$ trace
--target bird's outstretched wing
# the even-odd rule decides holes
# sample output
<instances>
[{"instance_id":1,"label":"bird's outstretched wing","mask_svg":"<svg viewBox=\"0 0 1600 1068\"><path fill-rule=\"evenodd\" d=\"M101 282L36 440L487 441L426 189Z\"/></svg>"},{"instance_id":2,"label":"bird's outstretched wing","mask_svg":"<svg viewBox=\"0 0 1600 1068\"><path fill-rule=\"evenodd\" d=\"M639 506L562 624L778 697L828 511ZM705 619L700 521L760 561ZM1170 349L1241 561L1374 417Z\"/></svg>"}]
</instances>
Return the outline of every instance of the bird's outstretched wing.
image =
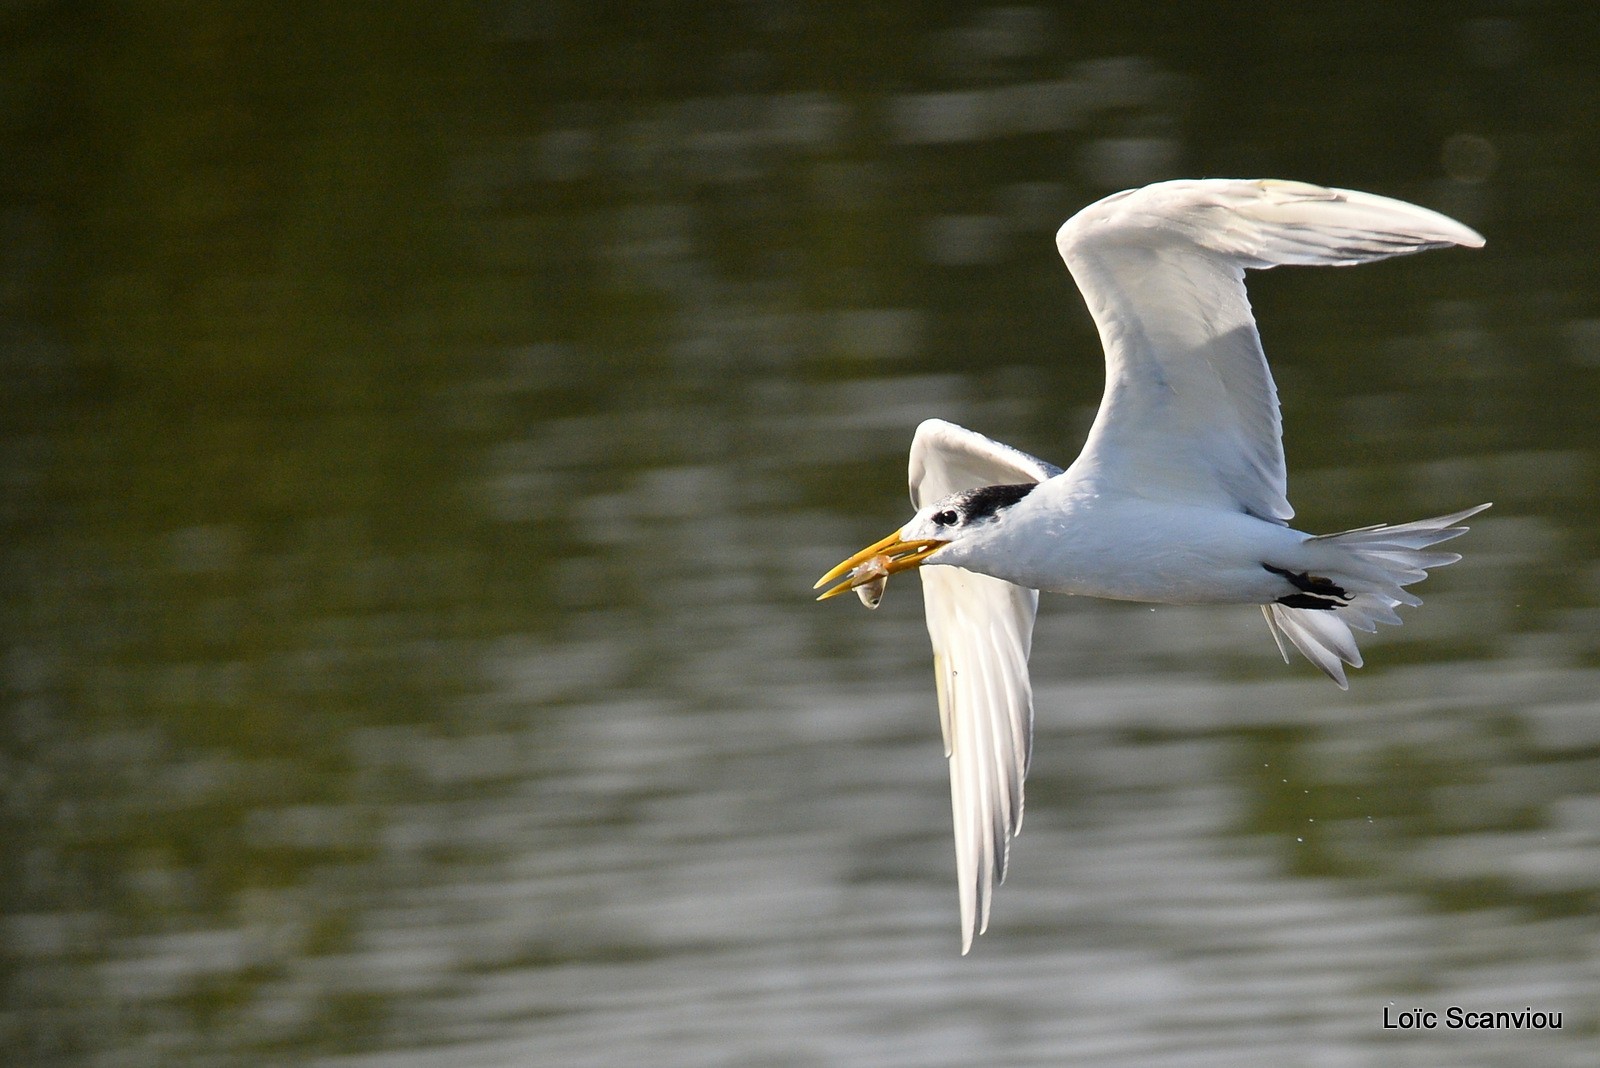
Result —
<instances>
[{"instance_id":1,"label":"bird's outstretched wing","mask_svg":"<svg viewBox=\"0 0 1600 1068\"><path fill-rule=\"evenodd\" d=\"M1083 209L1060 228L1056 241L1099 329L1107 364L1107 389L1074 473L1090 476L1103 489L1244 511L1266 521L1285 522L1294 514L1286 498L1286 475L1277 395L1245 293L1244 270L1285 265L1349 265L1447 245L1481 246L1484 240L1468 227L1430 210L1376 195L1284 181L1208 179L1169 181L1113 195Z\"/></svg>"},{"instance_id":2,"label":"bird's outstretched wing","mask_svg":"<svg viewBox=\"0 0 1600 1068\"><path fill-rule=\"evenodd\" d=\"M1004 878L1010 840L1021 826L1024 780L1031 752L1032 710L1028 660L1039 592L957 567L921 567L926 618L933 649L940 716L950 773L962 930L962 953L987 925L993 886ZM953 492L988 485L1043 481L1061 472L1059 468L969 430L941 420L927 420L918 427L910 452L909 479L913 505L918 509Z\"/></svg>"}]
</instances>

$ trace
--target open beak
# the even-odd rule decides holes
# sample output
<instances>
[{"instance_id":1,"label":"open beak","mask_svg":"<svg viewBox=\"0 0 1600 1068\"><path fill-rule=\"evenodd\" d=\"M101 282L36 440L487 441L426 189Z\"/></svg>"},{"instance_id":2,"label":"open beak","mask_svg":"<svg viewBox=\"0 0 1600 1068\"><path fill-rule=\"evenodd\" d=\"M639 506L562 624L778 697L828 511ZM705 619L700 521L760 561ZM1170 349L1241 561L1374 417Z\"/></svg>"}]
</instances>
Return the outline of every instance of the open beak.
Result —
<instances>
[{"instance_id":1,"label":"open beak","mask_svg":"<svg viewBox=\"0 0 1600 1068\"><path fill-rule=\"evenodd\" d=\"M878 583L881 592L881 584L890 575L917 567L948 541L936 539L919 539L903 542L898 531L856 553L836 566L821 577L813 588L818 588L842 578L840 582L820 595L817 600L824 600L869 584Z\"/></svg>"}]
</instances>

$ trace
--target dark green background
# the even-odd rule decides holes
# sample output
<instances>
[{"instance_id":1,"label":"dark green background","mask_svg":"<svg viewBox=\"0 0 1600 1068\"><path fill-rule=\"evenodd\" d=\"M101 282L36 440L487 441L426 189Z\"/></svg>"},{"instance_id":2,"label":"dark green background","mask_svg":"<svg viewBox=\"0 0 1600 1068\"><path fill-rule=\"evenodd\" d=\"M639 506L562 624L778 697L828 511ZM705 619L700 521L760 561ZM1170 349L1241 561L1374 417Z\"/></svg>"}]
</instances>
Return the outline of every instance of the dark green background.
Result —
<instances>
[{"instance_id":1,"label":"dark green background","mask_svg":"<svg viewBox=\"0 0 1600 1068\"><path fill-rule=\"evenodd\" d=\"M0 8L0 1040L14 1065L991 1064L1589 1064L1600 1001L1600 567L1598 563L1600 17L1590 3L1120 4L349 4L12 2ZM1411 198L1475 225L1489 245L1351 270L1256 275L1251 290L1283 395L1292 497L1304 529L1329 530L1495 501L1403 627L1373 638L1348 696L1276 654L1254 610L1160 609L1046 598L1034 657L1040 722L1027 825L988 935L959 960L947 802L916 583L896 582L880 612L809 603L815 575L905 518L904 452L918 420L940 414L1064 464L1075 454L1101 389L1098 343L1050 239L1064 217L1107 192L1164 177L1289 177ZM1383 1007L1564 1010L1561 1034L1400 1035L1380 1029Z\"/></svg>"}]
</instances>

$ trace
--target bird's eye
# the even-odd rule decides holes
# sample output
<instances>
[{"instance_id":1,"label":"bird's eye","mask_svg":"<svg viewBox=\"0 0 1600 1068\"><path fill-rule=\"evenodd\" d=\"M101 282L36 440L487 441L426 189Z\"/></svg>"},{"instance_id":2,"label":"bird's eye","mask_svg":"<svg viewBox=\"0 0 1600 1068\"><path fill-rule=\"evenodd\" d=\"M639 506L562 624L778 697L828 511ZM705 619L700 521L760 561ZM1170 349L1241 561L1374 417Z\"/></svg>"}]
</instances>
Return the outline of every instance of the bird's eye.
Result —
<instances>
[{"instance_id":1,"label":"bird's eye","mask_svg":"<svg viewBox=\"0 0 1600 1068\"><path fill-rule=\"evenodd\" d=\"M959 519L957 512L951 509L945 509L933 515L932 520L935 525L943 527L955 525Z\"/></svg>"}]
</instances>

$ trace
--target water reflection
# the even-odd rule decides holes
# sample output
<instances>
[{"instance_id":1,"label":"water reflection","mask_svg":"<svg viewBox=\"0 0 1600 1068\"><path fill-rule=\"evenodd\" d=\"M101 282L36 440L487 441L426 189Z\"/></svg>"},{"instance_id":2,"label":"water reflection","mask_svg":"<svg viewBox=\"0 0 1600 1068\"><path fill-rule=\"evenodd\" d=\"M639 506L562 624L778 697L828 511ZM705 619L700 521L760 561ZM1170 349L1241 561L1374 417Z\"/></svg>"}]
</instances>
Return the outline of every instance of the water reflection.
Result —
<instances>
[{"instance_id":1,"label":"water reflection","mask_svg":"<svg viewBox=\"0 0 1600 1068\"><path fill-rule=\"evenodd\" d=\"M0 322L4 736L0 1039L18 1064L614 1064L618 1063L1585 1064L1597 1035L1600 732L1595 630L1596 301L1582 227L1594 179L1570 152L1587 85L1547 51L1577 6L1476 20L1432 4L1430 44L1388 35L1338 64L1273 69L1334 29L1284 15L1266 43L1227 21L1171 31L1147 9L1072 18L1041 5L829 14L755 6L733 20L592 22L556 6L506 3L455 23L359 8L297 24L243 7L82 33L54 4L27 8L11 71ZM1035 648L1041 718L1028 819L989 934L959 959L946 793L917 595L900 584L876 614L808 601L812 579L904 512L903 454L917 420L937 413L1059 461L1073 456L1099 391L1098 350L1048 238L1062 217L1107 189L1179 173L1265 172L1372 188L1457 213L1490 235L1488 250L1341 272L1273 272L1252 290L1284 396L1294 499L1307 523L1325 530L1497 501L1403 627L1380 634L1349 696L1277 657L1253 613L1046 601ZM1563 1010L1562 1033L1389 1034L1378 1026L1387 1004Z\"/></svg>"}]
</instances>

